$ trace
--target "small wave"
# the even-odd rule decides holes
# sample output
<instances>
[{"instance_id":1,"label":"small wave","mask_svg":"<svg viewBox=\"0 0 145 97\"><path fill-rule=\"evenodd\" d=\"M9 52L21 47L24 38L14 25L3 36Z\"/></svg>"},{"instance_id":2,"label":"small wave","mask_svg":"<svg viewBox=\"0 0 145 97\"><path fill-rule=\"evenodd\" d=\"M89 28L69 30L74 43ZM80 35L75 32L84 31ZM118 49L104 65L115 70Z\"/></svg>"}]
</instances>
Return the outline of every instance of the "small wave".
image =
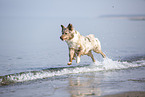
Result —
<instances>
[{"instance_id":1,"label":"small wave","mask_svg":"<svg viewBox=\"0 0 145 97\"><path fill-rule=\"evenodd\" d=\"M141 60L137 61L131 63L126 61L126 62L113 61L112 59L106 58L101 62L98 61L89 65L72 67L66 67L54 68L50 68L39 71L24 72L20 73L7 75L3 76L0 77L0 84L2 85L6 85L12 83L28 81L32 80L41 79L47 78L55 76L59 76L69 74L83 73L88 72L92 72L105 71L109 70L124 69L130 68L134 67L145 66L145 60Z\"/></svg>"}]
</instances>

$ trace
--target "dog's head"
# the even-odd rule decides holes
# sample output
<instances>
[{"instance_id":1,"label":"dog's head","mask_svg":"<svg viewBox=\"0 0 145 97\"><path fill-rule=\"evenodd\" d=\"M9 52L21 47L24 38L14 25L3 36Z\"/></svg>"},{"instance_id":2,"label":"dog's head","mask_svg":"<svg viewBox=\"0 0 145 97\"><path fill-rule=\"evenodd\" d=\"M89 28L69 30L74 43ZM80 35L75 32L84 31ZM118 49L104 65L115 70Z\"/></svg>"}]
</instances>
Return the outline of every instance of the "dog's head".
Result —
<instances>
[{"instance_id":1,"label":"dog's head","mask_svg":"<svg viewBox=\"0 0 145 97\"><path fill-rule=\"evenodd\" d=\"M61 24L62 30L62 36L61 34L60 38L62 41L65 40L70 40L74 38L74 30L72 24L70 24L66 27L65 27L62 25Z\"/></svg>"}]
</instances>

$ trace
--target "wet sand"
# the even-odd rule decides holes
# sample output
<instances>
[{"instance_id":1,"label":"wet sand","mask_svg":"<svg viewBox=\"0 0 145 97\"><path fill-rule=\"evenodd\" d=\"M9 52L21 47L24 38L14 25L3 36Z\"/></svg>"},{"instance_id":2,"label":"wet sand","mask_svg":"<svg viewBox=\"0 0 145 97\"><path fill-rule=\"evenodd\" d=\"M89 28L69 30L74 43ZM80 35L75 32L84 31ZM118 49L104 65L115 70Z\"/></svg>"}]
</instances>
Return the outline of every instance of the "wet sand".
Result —
<instances>
[{"instance_id":1,"label":"wet sand","mask_svg":"<svg viewBox=\"0 0 145 97\"><path fill-rule=\"evenodd\" d=\"M116 94L103 96L101 97L145 97L145 91L134 91L132 92L127 92Z\"/></svg>"}]
</instances>

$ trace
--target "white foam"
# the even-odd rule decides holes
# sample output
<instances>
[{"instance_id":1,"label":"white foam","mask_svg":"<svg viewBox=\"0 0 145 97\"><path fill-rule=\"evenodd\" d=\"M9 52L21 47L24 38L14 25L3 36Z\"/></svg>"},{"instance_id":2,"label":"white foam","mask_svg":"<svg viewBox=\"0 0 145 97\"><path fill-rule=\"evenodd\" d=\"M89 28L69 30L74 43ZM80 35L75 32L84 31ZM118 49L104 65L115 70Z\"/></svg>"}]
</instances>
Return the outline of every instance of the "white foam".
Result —
<instances>
[{"instance_id":1,"label":"white foam","mask_svg":"<svg viewBox=\"0 0 145 97\"><path fill-rule=\"evenodd\" d=\"M59 76L69 74L82 73L89 72L104 71L109 70L120 69L124 69L132 67L144 66L145 64L145 60L142 61L137 61L132 63L124 62L113 61L112 59L106 58L101 62L97 61L98 62L93 63L89 66L80 67L70 68L65 68L61 70L55 71L42 71L35 73L31 73L30 71L30 73L15 75L11 75L7 77L8 79L16 82L20 82L32 80L39 79L47 78L55 76ZM138 62L138 64L136 63Z\"/></svg>"}]
</instances>

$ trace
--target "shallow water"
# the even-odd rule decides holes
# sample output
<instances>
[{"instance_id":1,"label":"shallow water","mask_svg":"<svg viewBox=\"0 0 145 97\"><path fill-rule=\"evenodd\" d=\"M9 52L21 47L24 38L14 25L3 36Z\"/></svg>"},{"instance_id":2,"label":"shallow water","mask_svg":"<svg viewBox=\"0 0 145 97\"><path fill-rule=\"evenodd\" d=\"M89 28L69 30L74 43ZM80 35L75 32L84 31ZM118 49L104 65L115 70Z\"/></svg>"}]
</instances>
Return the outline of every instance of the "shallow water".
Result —
<instances>
[{"instance_id":1,"label":"shallow water","mask_svg":"<svg viewBox=\"0 0 145 97\"><path fill-rule=\"evenodd\" d=\"M126 62L124 62L112 61L111 59L107 58L105 58L103 62L99 62L99 61L95 63L93 63L89 65L82 65L66 67L62 67L48 68L37 71L22 72L14 74L4 75L6 76L1 76L1 85L9 84L13 83L29 81L40 79L48 78L56 76L59 76L71 74L84 73L91 72L95 72L110 71L115 70L126 69L140 67L144 66L145 64L144 60L138 60L135 62L130 63Z\"/></svg>"},{"instance_id":2,"label":"shallow water","mask_svg":"<svg viewBox=\"0 0 145 97\"><path fill-rule=\"evenodd\" d=\"M144 86L145 81L144 74L145 64L144 60L139 60L135 62L127 63L129 62L122 62L112 61L111 59L107 59L102 62L95 63L90 65L80 66L65 67L53 68L49 68L39 71L25 72L13 75L11 75L5 76L6 80L2 80L8 83L4 83L0 84L5 86L1 86L1 91L0 93L1 97L5 97L9 96L13 97L15 96L20 97L18 96L24 97L29 96L33 96L37 97L44 96L59 97L62 92L61 96L66 96L64 97L73 96L93 96L93 97L106 95L109 94L118 93L126 91L144 91L145 89L145 84Z\"/></svg>"}]
</instances>

